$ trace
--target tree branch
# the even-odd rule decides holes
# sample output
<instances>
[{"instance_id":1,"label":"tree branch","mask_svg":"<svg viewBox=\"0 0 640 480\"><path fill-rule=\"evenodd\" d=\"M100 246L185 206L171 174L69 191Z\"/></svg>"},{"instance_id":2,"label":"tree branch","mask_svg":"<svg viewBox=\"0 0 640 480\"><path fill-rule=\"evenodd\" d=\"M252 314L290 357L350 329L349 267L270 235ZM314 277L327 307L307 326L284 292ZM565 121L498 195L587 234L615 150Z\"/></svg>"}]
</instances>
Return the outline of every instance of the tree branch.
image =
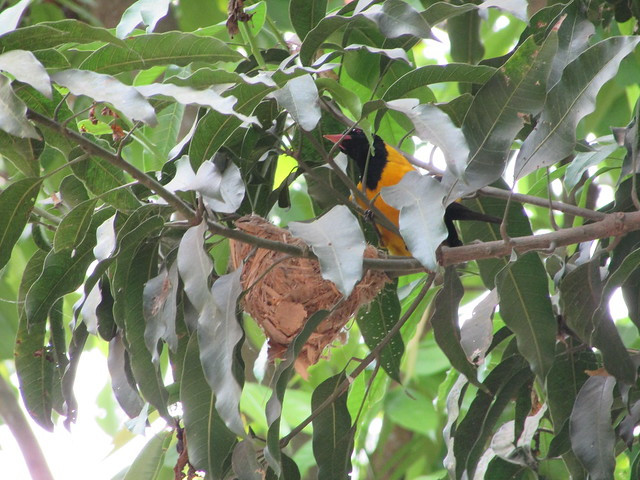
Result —
<instances>
[{"instance_id":1,"label":"tree branch","mask_svg":"<svg viewBox=\"0 0 640 480\"><path fill-rule=\"evenodd\" d=\"M0 416L9 427L20 449L33 480L53 480L54 478L49 468L43 453L37 440L30 427L24 414L21 409L11 388L4 377L0 374Z\"/></svg>"}]
</instances>

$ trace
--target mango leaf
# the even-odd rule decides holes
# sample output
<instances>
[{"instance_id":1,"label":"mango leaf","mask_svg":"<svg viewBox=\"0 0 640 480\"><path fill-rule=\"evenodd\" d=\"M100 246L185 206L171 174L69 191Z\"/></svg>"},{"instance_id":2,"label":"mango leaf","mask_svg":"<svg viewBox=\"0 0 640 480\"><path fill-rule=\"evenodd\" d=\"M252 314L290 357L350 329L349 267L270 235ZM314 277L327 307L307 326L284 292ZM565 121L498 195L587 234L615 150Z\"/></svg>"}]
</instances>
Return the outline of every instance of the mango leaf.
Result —
<instances>
[{"instance_id":1,"label":"mango leaf","mask_svg":"<svg viewBox=\"0 0 640 480\"><path fill-rule=\"evenodd\" d=\"M48 359L45 344L46 322L42 321L29 329L25 311L20 310L18 330L16 335L14 356L16 371L20 387L21 395L29 415L41 426L48 431L53 431L53 423L51 417L53 372L50 359ZM41 250L36 250L25 266L18 294L18 301L23 302L30 286L41 274L47 254Z\"/></svg>"},{"instance_id":2,"label":"mango leaf","mask_svg":"<svg viewBox=\"0 0 640 480\"><path fill-rule=\"evenodd\" d=\"M456 478L461 478L466 471L467 478L472 478L479 460L484 450L487 440L491 437L493 428L506 407L510 404L523 384L531 380L532 374L524 359L516 354L505 359L491 371L483 383L484 387L490 393L480 390L472 402L463 420L459 423L454 436L455 441L453 449L456 461Z\"/></svg>"},{"instance_id":3,"label":"mango leaf","mask_svg":"<svg viewBox=\"0 0 640 480\"><path fill-rule=\"evenodd\" d=\"M199 358L197 334L192 334L189 339L182 370L180 374L180 398L184 411L183 419L184 423L190 462L199 470L205 470L213 479L222 479L226 470L230 465L232 449L236 442L236 435L228 429L215 408L215 397L205 378Z\"/></svg>"},{"instance_id":4,"label":"mango leaf","mask_svg":"<svg viewBox=\"0 0 640 480\"><path fill-rule=\"evenodd\" d=\"M0 55L0 70L4 70L14 76L17 80L30 85L48 98L52 98L52 93L49 76L42 65L31 52L23 50L13 50Z\"/></svg>"},{"instance_id":5,"label":"mango leaf","mask_svg":"<svg viewBox=\"0 0 640 480\"><path fill-rule=\"evenodd\" d=\"M211 89L203 90L198 90L188 87L184 87L175 85L154 83L149 85L141 85L134 88L145 97L149 97L158 95L170 97L183 104L195 104L208 107L224 115L233 115L237 117L245 123L259 124L256 117L244 115L235 111L233 107L237 102L236 98L232 96L223 97L218 93Z\"/></svg>"},{"instance_id":6,"label":"mango leaf","mask_svg":"<svg viewBox=\"0 0 640 480\"><path fill-rule=\"evenodd\" d=\"M380 342L399 320L401 308L397 292L397 285L391 283L386 285L374 300L367 306L362 307L358 312L356 317L361 334L370 350L376 347ZM379 363L389 376L400 383L400 366L404 350L402 336L398 333L392 337L391 341L380 351Z\"/></svg>"},{"instance_id":7,"label":"mango leaf","mask_svg":"<svg viewBox=\"0 0 640 480\"><path fill-rule=\"evenodd\" d=\"M264 455L269 465L279 477L283 468L282 454L280 448L280 425L284 396L287 390L287 385L294 372L294 363L304 345L311 334L327 316L330 312L326 310L320 310L309 317L304 327L293 340L289 346L282 361L276 368L273 380L273 391L266 405L266 415L268 426L266 445Z\"/></svg>"},{"instance_id":8,"label":"mango leaf","mask_svg":"<svg viewBox=\"0 0 640 480\"><path fill-rule=\"evenodd\" d=\"M198 312L203 311L211 300L211 294L208 286L209 282L209 277L213 270L213 261L203 247L203 235L207 228L205 220L198 225L190 228L189 228L182 238L178 249L177 262L180 275L184 284L184 290L189 300Z\"/></svg>"},{"instance_id":9,"label":"mango leaf","mask_svg":"<svg viewBox=\"0 0 640 480\"><path fill-rule=\"evenodd\" d=\"M25 227L32 209L36 201L42 180L39 178L26 178L14 182L6 187L0 193L0 269L4 267L10 259L13 248L23 231Z\"/></svg>"},{"instance_id":10,"label":"mango leaf","mask_svg":"<svg viewBox=\"0 0 640 480\"><path fill-rule=\"evenodd\" d=\"M572 161L567 168L563 180L566 188L570 191L578 184L583 174L588 168L599 164L609 157L609 156L620 147L616 144L611 144L609 145L597 145L594 151L586 152L581 152L575 155Z\"/></svg>"},{"instance_id":11,"label":"mango leaf","mask_svg":"<svg viewBox=\"0 0 640 480\"><path fill-rule=\"evenodd\" d=\"M559 82L566 66L578 57L583 51L589 47L589 39L595 34L595 25L588 19L586 10L580 5L570 1L555 17L551 22L549 19L540 19L544 22L548 24L547 28L557 28L558 32L558 50L553 60L553 63L548 82L548 91ZM555 11L550 10L552 18ZM556 27L560 23L559 28Z\"/></svg>"},{"instance_id":12,"label":"mango leaf","mask_svg":"<svg viewBox=\"0 0 640 480\"><path fill-rule=\"evenodd\" d=\"M429 176L423 176L416 172L408 172L397 185L382 188L382 197L387 203L400 211L399 222L399 230L410 252L428 270L435 271L437 267L436 250L443 240L447 237L447 233L443 218L445 210L442 200L446 193L441 183Z\"/></svg>"},{"instance_id":13,"label":"mango leaf","mask_svg":"<svg viewBox=\"0 0 640 480\"><path fill-rule=\"evenodd\" d=\"M605 304L601 309L599 306L602 294L602 282L600 276L598 258L579 266L574 270L565 276L560 285L560 302L566 323L578 336L584 342L601 350L604 366L609 373L625 383L634 383L636 378L636 369L625 347Z\"/></svg>"},{"instance_id":14,"label":"mango leaf","mask_svg":"<svg viewBox=\"0 0 640 480\"><path fill-rule=\"evenodd\" d=\"M463 122L462 129L469 145L470 152L463 181L448 172L443 180L449 191L449 199L453 200L488 185L501 177L514 139L524 124L523 113L536 114L544 104L546 93L546 82L551 66L551 62L557 48L557 35L553 32L539 48L531 37L521 45L501 69L483 86L475 97Z\"/></svg>"},{"instance_id":15,"label":"mango leaf","mask_svg":"<svg viewBox=\"0 0 640 480\"><path fill-rule=\"evenodd\" d=\"M433 313L430 319L433 328L435 341L450 361L452 366L466 377L468 381L477 386L482 386L477 379L476 368L470 363L460 343L460 331L458 313L459 305L464 293L464 289L454 267L448 267L445 271L443 286L435 296Z\"/></svg>"},{"instance_id":16,"label":"mango leaf","mask_svg":"<svg viewBox=\"0 0 640 480\"><path fill-rule=\"evenodd\" d=\"M47 255L42 273L32 285L25 299L25 308L26 318L29 326L44 322L50 309L57 299L75 290L83 283L87 269L94 259L92 251L96 241L94 232L98 225L104 221L104 217L110 213L105 210L93 216L88 232L81 244L72 250L67 249L57 252L51 250Z\"/></svg>"},{"instance_id":17,"label":"mango leaf","mask_svg":"<svg viewBox=\"0 0 640 480\"><path fill-rule=\"evenodd\" d=\"M210 37L205 37L175 31L159 34L151 34L136 36L125 40L125 47L115 43L106 45L95 51L81 63L79 68L105 74L115 74L132 70L147 69L153 66L174 64L180 66L184 66L194 62L201 62L209 64L217 62L232 62L242 60L243 56L218 39Z\"/></svg>"},{"instance_id":18,"label":"mango leaf","mask_svg":"<svg viewBox=\"0 0 640 480\"><path fill-rule=\"evenodd\" d=\"M233 373L236 369L235 351L243 340L244 334L236 316L237 302L242 290L240 279L242 267L231 273L220 277L215 281L211 289L211 299L199 313L198 324L198 341L200 349L200 361L203 367L205 376L216 397L215 406L221 417L229 429L239 436L245 436L244 426L238 410L242 386L239 380Z\"/></svg>"},{"instance_id":19,"label":"mango leaf","mask_svg":"<svg viewBox=\"0 0 640 480\"><path fill-rule=\"evenodd\" d=\"M31 138L22 138L11 135L3 131L0 131L0 144L3 145L3 156L18 170L27 177L33 177L38 176L40 169L39 159L43 152L45 147L45 141Z\"/></svg>"},{"instance_id":20,"label":"mango leaf","mask_svg":"<svg viewBox=\"0 0 640 480\"><path fill-rule=\"evenodd\" d=\"M313 130L319 122L321 115L317 88L310 74L306 74L295 78L288 81L284 87L269 94L277 100L279 105L287 110L292 117L304 130L309 131Z\"/></svg>"},{"instance_id":21,"label":"mango leaf","mask_svg":"<svg viewBox=\"0 0 640 480\"><path fill-rule=\"evenodd\" d=\"M141 23L147 26L146 33L151 33L154 29L158 21L166 15L170 4L170 0L138 0L126 9L121 18L116 28L116 36L121 39L125 38L135 29L137 25Z\"/></svg>"},{"instance_id":22,"label":"mango leaf","mask_svg":"<svg viewBox=\"0 0 640 480\"><path fill-rule=\"evenodd\" d=\"M546 105L534 130L524 142L516 160L515 171L515 178L518 179L540 168L554 164L569 155L573 150L576 139L575 133L578 122L595 108L596 95L605 83L615 75L622 59L632 52L640 40L636 37L610 37L599 42L586 50L567 66L560 81L549 91Z\"/></svg>"},{"instance_id":23,"label":"mango leaf","mask_svg":"<svg viewBox=\"0 0 640 480\"><path fill-rule=\"evenodd\" d=\"M103 159L96 157L91 157L84 160L71 164L71 168L75 176L81 180L89 191L102 200L112 205L119 210L126 211L134 210L140 207L140 202L133 194L129 188L123 188L127 181L123 171Z\"/></svg>"},{"instance_id":24,"label":"mango leaf","mask_svg":"<svg viewBox=\"0 0 640 480\"><path fill-rule=\"evenodd\" d=\"M132 120L140 120L151 126L156 126L157 120L154 109L135 88L124 84L112 76L106 75L84 70L71 69L53 73L51 77L53 81L69 89L70 92L76 95L85 95L99 102L108 102Z\"/></svg>"},{"instance_id":25,"label":"mango leaf","mask_svg":"<svg viewBox=\"0 0 640 480\"><path fill-rule=\"evenodd\" d=\"M112 284L112 289L114 300L113 312L115 320L125 333L125 346L129 354L131 369L134 378L144 399L156 408L162 417L171 423L171 417L168 412L167 405L168 394L158 367L153 364L151 355L145 344L145 325L143 321L143 295L144 283L155 275L157 263L157 246L153 243L143 243L138 249L132 248L118 255ZM158 232L164 224L162 217L156 216L147 220L153 231Z\"/></svg>"},{"instance_id":26,"label":"mango leaf","mask_svg":"<svg viewBox=\"0 0 640 480\"><path fill-rule=\"evenodd\" d=\"M446 65L429 65L413 69L402 76L389 86L381 98L387 101L406 97L413 91L422 88L430 84L445 82L465 82L479 84L483 84L489 80L497 69L484 65L474 65L451 63Z\"/></svg>"},{"instance_id":27,"label":"mango leaf","mask_svg":"<svg viewBox=\"0 0 640 480\"><path fill-rule=\"evenodd\" d=\"M434 105L425 104L421 105L414 99L404 99L386 102L387 107L403 113L410 119L414 126L417 134L422 140L428 141L440 149L444 155L448 171L456 177L462 177L466 166L469 150L465 137L460 129L454 125L448 115Z\"/></svg>"},{"instance_id":28,"label":"mango leaf","mask_svg":"<svg viewBox=\"0 0 640 480\"><path fill-rule=\"evenodd\" d=\"M27 106L15 94L11 86L10 80L5 75L0 75L0 129L12 135L23 138L29 138L40 139L38 133L30 122L26 119Z\"/></svg>"},{"instance_id":29,"label":"mango leaf","mask_svg":"<svg viewBox=\"0 0 640 480\"><path fill-rule=\"evenodd\" d=\"M310 223L290 222L288 226L292 234L310 244L320 263L323 278L332 281L343 295L348 296L362 276L363 270L362 263L364 251L366 246L365 240L357 220L346 206L338 205L316 220Z\"/></svg>"},{"instance_id":30,"label":"mango leaf","mask_svg":"<svg viewBox=\"0 0 640 480\"><path fill-rule=\"evenodd\" d=\"M193 171L189 157L183 156L176 164L176 176L165 186L170 192L181 191L195 191L201 194L205 204L215 212L233 213L240 207L245 193L245 186L239 168L231 161L222 172L218 166L219 162L205 161L199 166L197 174Z\"/></svg>"},{"instance_id":31,"label":"mango leaf","mask_svg":"<svg viewBox=\"0 0 640 480\"><path fill-rule=\"evenodd\" d=\"M296 33L301 40L305 38L306 34L316 26L326 16L327 0L292 0L289 5L289 14L292 25Z\"/></svg>"},{"instance_id":32,"label":"mango leaf","mask_svg":"<svg viewBox=\"0 0 640 480\"><path fill-rule=\"evenodd\" d=\"M318 479L329 479L348 478L351 471L351 455L353 450L355 428L351 423L351 418L347 405L347 391L341 394L327 407L318 413L313 420L313 451L318 467ZM343 372L329 378L321 383L314 391L312 397L312 410L314 411L329 397L333 394L346 377Z\"/></svg>"},{"instance_id":33,"label":"mango leaf","mask_svg":"<svg viewBox=\"0 0 640 480\"><path fill-rule=\"evenodd\" d=\"M548 279L541 261L537 253L531 252L520 257L517 261L506 266L496 277L496 285L500 301L500 313L506 325L515 334L519 351L525 357L540 380L544 381L553 362L556 340L557 324L551 303L548 287Z\"/></svg>"},{"instance_id":34,"label":"mango leaf","mask_svg":"<svg viewBox=\"0 0 640 480\"><path fill-rule=\"evenodd\" d=\"M159 362L158 341L162 339L167 343L170 349L174 351L177 349L178 339L176 333L177 296L178 282L178 267L176 261L169 270L163 269L159 275L147 281L143 291L143 312L146 325L144 335L145 343L151 354L153 363Z\"/></svg>"},{"instance_id":35,"label":"mango leaf","mask_svg":"<svg viewBox=\"0 0 640 480\"><path fill-rule=\"evenodd\" d=\"M209 111L198 121L196 129L189 146L189 157L193 167L197 168L204 161L211 158L229 139L243 122L234 116L223 115L214 111ZM257 84L241 84L230 90L229 94L234 96L239 100L234 109L245 115L250 115L258 105L273 88L259 83Z\"/></svg>"},{"instance_id":36,"label":"mango leaf","mask_svg":"<svg viewBox=\"0 0 640 480\"><path fill-rule=\"evenodd\" d=\"M122 480L132 480L141 479L156 480L160 478L160 471L165 463L165 456L172 440L173 431L163 431L158 433L151 438L133 461Z\"/></svg>"},{"instance_id":37,"label":"mango leaf","mask_svg":"<svg viewBox=\"0 0 640 480\"><path fill-rule=\"evenodd\" d=\"M611 409L613 402L613 390L616 384L615 378L607 376L592 376L585 382L577 396L571 416L570 428L572 449L589 472L589 478L595 480L604 480L613 478L615 467L615 452L616 438L612 424Z\"/></svg>"},{"instance_id":38,"label":"mango leaf","mask_svg":"<svg viewBox=\"0 0 640 480\"><path fill-rule=\"evenodd\" d=\"M266 476L266 467L262 465L258 462L256 450L251 440L246 439L237 443L233 451L232 460L232 464L233 470L239 479L248 480L264 480Z\"/></svg>"},{"instance_id":39,"label":"mango leaf","mask_svg":"<svg viewBox=\"0 0 640 480\"><path fill-rule=\"evenodd\" d=\"M492 317L498 302L497 290L493 289L474 307L471 317L464 322L460 329L460 343L469 361L475 364L482 364L493 339L493 330Z\"/></svg>"},{"instance_id":40,"label":"mango leaf","mask_svg":"<svg viewBox=\"0 0 640 480\"><path fill-rule=\"evenodd\" d=\"M0 14L0 35L4 35L5 33L10 32L16 28L24 11L30 4L32 0L22 0L8 8L5 8Z\"/></svg>"},{"instance_id":41,"label":"mango leaf","mask_svg":"<svg viewBox=\"0 0 640 480\"><path fill-rule=\"evenodd\" d=\"M71 44L75 43L84 44L96 41L107 43L112 43L126 49L126 43L114 36L106 29L93 26L71 19L39 23L35 25L27 26L6 34L0 37L0 52L5 52L11 50L27 48L31 51L50 49L66 43Z\"/></svg>"},{"instance_id":42,"label":"mango leaf","mask_svg":"<svg viewBox=\"0 0 640 480\"><path fill-rule=\"evenodd\" d=\"M84 239L91 223L91 219L98 199L94 198L81 203L74 208L64 217L56 230L54 238L54 250L58 252L65 249L71 249L80 244Z\"/></svg>"},{"instance_id":43,"label":"mango leaf","mask_svg":"<svg viewBox=\"0 0 640 480\"><path fill-rule=\"evenodd\" d=\"M142 410L144 402L140 396L134 381L130 380L131 375L128 354L125 348L121 332L112 338L109 342L109 350L107 360L107 364L111 381L112 390L119 405L130 418L134 418L138 416Z\"/></svg>"}]
</instances>

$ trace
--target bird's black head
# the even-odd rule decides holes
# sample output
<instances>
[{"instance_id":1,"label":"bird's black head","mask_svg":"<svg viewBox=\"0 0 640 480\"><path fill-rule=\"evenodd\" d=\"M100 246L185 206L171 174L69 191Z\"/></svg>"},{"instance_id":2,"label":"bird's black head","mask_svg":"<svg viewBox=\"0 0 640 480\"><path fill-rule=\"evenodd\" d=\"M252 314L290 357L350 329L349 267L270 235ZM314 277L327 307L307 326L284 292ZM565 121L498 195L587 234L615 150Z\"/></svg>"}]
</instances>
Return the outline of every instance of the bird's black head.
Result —
<instances>
[{"instance_id":1,"label":"bird's black head","mask_svg":"<svg viewBox=\"0 0 640 480\"><path fill-rule=\"evenodd\" d=\"M326 135L325 138L337 144L342 151L355 162L359 170L361 181L366 171L366 187L370 189L376 188L387 160L387 153L384 142L379 136L374 135L374 150L371 154L369 141L363 131L358 128L354 128L344 135Z\"/></svg>"}]
</instances>

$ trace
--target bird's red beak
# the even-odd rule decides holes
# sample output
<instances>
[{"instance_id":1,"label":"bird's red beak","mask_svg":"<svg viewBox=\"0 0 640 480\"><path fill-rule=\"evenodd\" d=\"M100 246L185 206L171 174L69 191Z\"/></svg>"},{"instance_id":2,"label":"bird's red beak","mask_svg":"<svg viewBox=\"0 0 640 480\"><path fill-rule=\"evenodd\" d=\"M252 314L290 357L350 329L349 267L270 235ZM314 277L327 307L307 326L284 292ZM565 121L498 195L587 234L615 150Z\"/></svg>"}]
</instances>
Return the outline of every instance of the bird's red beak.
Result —
<instances>
[{"instance_id":1,"label":"bird's red beak","mask_svg":"<svg viewBox=\"0 0 640 480\"><path fill-rule=\"evenodd\" d=\"M342 141L351 139L350 135L337 134L334 134L330 135L324 135L323 137L328 140L335 144L340 144Z\"/></svg>"}]
</instances>

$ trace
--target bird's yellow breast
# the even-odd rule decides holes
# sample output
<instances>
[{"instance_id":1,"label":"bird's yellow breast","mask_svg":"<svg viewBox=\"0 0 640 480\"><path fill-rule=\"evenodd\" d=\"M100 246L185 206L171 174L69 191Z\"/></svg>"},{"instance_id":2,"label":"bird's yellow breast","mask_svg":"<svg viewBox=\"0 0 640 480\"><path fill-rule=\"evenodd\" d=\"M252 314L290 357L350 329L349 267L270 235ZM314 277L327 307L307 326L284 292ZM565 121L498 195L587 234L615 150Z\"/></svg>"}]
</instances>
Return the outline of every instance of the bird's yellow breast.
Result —
<instances>
[{"instance_id":1,"label":"bird's yellow breast","mask_svg":"<svg viewBox=\"0 0 640 480\"><path fill-rule=\"evenodd\" d=\"M380 179L375 188L366 188L365 191L366 196L370 201L373 200L373 205L379 210L397 227L399 226L399 211L386 203L381 197L380 192L382 188L397 184L409 171L414 171L415 169L406 159L402 154L392 147L387 145L386 147L387 153L386 163L382 171ZM407 249L404 240L397 234L381 226L376 225L382 244L392 255L411 256L410 252ZM358 204L364 209L368 209L371 207L358 199ZM357 188L362 191L362 184L360 183Z\"/></svg>"}]
</instances>

